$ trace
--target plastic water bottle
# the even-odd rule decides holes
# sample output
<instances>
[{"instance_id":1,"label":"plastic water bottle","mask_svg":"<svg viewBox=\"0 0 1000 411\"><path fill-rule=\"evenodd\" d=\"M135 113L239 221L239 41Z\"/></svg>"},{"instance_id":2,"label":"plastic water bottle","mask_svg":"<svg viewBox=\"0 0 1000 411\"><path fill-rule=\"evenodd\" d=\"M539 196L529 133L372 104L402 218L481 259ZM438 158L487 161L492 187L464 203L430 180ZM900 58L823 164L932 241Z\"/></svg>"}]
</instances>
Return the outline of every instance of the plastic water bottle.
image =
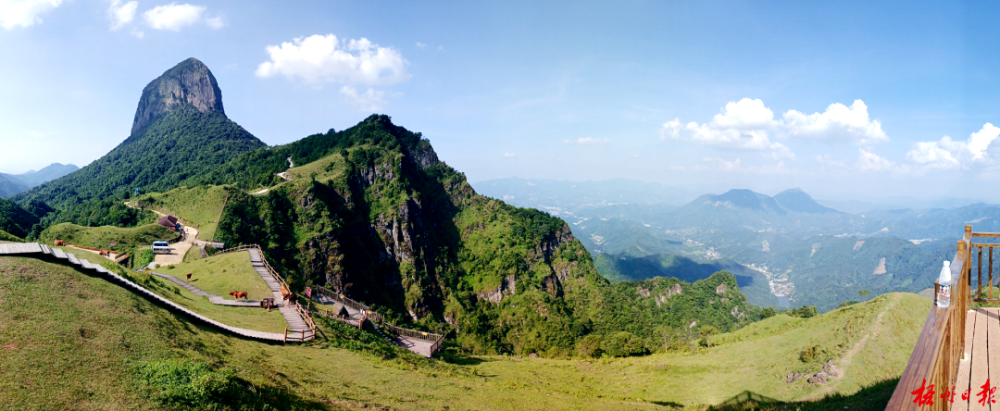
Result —
<instances>
[{"instance_id":1,"label":"plastic water bottle","mask_svg":"<svg viewBox=\"0 0 1000 411\"><path fill-rule=\"evenodd\" d=\"M939 289L937 297L937 303L938 307L947 308L950 304L950 300L952 284L950 265L950 261L944 261L942 270L941 271L939 279Z\"/></svg>"}]
</instances>

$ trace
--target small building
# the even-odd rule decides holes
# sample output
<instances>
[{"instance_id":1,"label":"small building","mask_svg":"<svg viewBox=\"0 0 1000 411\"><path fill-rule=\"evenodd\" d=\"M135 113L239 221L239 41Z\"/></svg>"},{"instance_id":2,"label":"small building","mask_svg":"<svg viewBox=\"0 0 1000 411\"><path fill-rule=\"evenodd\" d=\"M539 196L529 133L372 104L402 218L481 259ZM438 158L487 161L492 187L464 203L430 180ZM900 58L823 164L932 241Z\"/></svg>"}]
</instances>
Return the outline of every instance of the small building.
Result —
<instances>
[{"instance_id":1,"label":"small building","mask_svg":"<svg viewBox=\"0 0 1000 411\"><path fill-rule=\"evenodd\" d=\"M180 230L180 225L178 222L178 218L174 216L164 216L159 220L157 224L170 228L171 230L178 231Z\"/></svg>"}]
</instances>

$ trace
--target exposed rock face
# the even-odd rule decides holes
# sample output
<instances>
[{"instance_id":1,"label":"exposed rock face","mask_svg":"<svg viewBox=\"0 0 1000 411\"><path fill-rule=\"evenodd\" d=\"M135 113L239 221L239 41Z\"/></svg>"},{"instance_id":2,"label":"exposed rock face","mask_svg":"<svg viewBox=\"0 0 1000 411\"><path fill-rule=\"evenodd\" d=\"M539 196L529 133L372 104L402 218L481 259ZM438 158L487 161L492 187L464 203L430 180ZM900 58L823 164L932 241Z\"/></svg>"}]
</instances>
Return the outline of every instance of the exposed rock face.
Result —
<instances>
[{"instance_id":1,"label":"exposed rock face","mask_svg":"<svg viewBox=\"0 0 1000 411\"><path fill-rule=\"evenodd\" d=\"M162 75L148 84L144 89L135 115L131 133L134 134L160 116L182 106L189 105L201 112L217 111L224 114L221 91L213 74L202 62L194 58L189 58L167 71Z\"/></svg>"}]
</instances>

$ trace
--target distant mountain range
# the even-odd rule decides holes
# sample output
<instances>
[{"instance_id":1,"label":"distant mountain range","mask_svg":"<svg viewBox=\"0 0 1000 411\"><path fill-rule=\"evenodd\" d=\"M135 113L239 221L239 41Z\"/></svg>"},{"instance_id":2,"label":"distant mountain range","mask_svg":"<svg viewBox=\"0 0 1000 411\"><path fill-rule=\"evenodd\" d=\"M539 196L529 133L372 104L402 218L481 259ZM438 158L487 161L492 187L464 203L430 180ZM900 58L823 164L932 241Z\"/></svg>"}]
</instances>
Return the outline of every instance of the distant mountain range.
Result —
<instances>
[{"instance_id":1,"label":"distant mountain range","mask_svg":"<svg viewBox=\"0 0 1000 411\"><path fill-rule=\"evenodd\" d=\"M972 224L976 231L1000 232L1000 206L953 199L931 202L902 198L883 204L848 201L818 201L797 187L771 196L739 188L722 193L691 196L689 192L658 190L658 185L633 182L578 183L507 179L481 183L476 186L485 193L525 207L534 207L567 219L574 234L592 254L599 273L612 281L639 280L656 276L672 276L693 282L721 266L735 275L750 303L762 305L814 305L823 311L835 308L840 302L860 299L858 291L869 290L875 295L895 291L915 292L932 286L942 260L949 259L965 224ZM601 188L574 196L574 192L563 187L590 185ZM925 207L936 204L956 206L951 208ZM911 203L912 207L891 206Z\"/></svg>"},{"instance_id":2,"label":"distant mountain range","mask_svg":"<svg viewBox=\"0 0 1000 411\"><path fill-rule=\"evenodd\" d=\"M6 197L23 192L49 181L54 180L74 172L80 168L72 164L66 164L54 163L42 169L37 171L32 170L21 174L10 174L0 173L0 197Z\"/></svg>"}]
</instances>

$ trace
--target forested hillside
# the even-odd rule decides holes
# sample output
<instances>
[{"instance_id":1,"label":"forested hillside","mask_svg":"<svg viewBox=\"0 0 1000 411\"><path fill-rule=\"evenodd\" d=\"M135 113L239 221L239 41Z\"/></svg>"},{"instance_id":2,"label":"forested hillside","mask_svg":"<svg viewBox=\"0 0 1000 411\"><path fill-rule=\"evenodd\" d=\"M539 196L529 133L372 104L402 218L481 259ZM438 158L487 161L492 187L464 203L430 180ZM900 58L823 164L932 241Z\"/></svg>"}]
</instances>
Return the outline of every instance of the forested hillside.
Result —
<instances>
[{"instance_id":1,"label":"forested hillside","mask_svg":"<svg viewBox=\"0 0 1000 411\"><path fill-rule=\"evenodd\" d=\"M562 220L537 210L520 208L477 194L460 173L439 160L427 138L393 124L388 116L373 115L347 130L316 134L287 145L267 147L225 116L221 103L221 92L207 67L190 58L147 85L137 110L132 136L105 156L77 172L15 197L25 209L11 208L10 234L47 239L68 235L66 228L92 233L72 225L132 227L153 222L156 215L124 205L138 188L149 204L185 214L208 227L217 214L198 202L226 203L215 237L230 246L259 243L296 292L311 284L324 286L376 307L395 322L433 331L452 333L461 348L482 353L495 352L538 353L555 357L581 350L628 355L660 350L659 337L692 329L690 323L709 325L725 332L757 318L739 290L736 277L725 272L692 284L669 278L612 285L595 271L591 257ZM119 233L124 231L105 228L100 232ZM179 186L191 187L159 195ZM204 185L229 186L229 191ZM289 158L298 166L289 170ZM110 237L89 240L107 242Z\"/></svg>"},{"instance_id":2,"label":"forested hillside","mask_svg":"<svg viewBox=\"0 0 1000 411\"><path fill-rule=\"evenodd\" d=\"M626 286L613 287L594 270L590 255L574 237L564 221L536 210L515 208L500 201L478 195L460 173L438 160L428 141L376 114L348 130L316 135L288 145L247 153L223 168L231 171L219 173L213 183L233 183L248 190L275 183L264 195L232 192L216 237L228 244L260 243L289 276L293 288L321 284L377 307L397 320L436 331L456 330L461 346L479 352L543 352L553 354L574 350L581 337L592 334L600 341L626 331L644 351L656 347L653 329L704 320L724 330L750 321L745 301L732 275L721 275L707 281L713 288L726 281L731 294L726 303L713 305L693 296L706 311L688 311L662 305L671 294L658 303L636 304L638 296ZM642 311L643 315L611 316L608 305ZM287 171L287 156L301 166ZM292 181L285 181L274 174L286 170Z\"/></svg>"},{"instance_id":3,"label":"forested hillside","mask_svg":"<svg viewBox=\"0 0 1000 411\"><path fill-rule=\"evenodd\" d=\"M143 220L120 209L113 209L114 204L122 202L138 189L142 192L153 191L166 191L197 177L213 173L215 169L242 154L266 146L260 140L226 117L222 105L221 92L212 73L197 59L187 59L169 70L146 86L140 99L131 135L111 152L76 172L17 195L13 199L22 205L34 200L42 201L60 211L61 216L49 217L48 224L66 221L84 225L112 225L125 226L139 224Z\"/></svg>"}]
</instances>

